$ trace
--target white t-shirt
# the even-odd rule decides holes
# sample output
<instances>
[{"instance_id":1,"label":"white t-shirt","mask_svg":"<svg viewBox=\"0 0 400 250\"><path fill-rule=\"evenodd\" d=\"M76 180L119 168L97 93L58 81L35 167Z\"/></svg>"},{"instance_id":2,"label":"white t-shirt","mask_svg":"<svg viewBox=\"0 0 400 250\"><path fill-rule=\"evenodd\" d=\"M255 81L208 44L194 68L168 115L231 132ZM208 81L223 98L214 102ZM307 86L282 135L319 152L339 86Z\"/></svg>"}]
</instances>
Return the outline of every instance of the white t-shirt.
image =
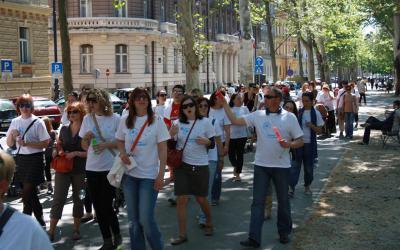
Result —
<instances>
[{"instance_id":1,"label":"white t-shirt","mask_svg":"<svg viewBox=\"0 0 400 250\"><path fill-rule=\"evenodd\" d=\"M233 139L243 138L247 138L247 126L231 125L230 128L230 138ZM233 107L232 110L236 117L242 117L250 113L247 107L248 106L243 106L239 107Z\"/></svg>"},{"instance_id":2,"label":"white t-shirt","mask_svg":"<svg viewBox=\"0 0 400 250\"><path fill-rule=\"evenodd\" d=\"M11 131L15 129L18 130L21 138L28 127L34 119L37 119L25 135L23 140L26 142L39 142L44 141L50 139L50 135L48 133L45 125L43 120L34 115L30 115L32 116L26 119L22 118L22 116L18 116L17 118L13 119L7 132L7 137L11 135ZM25 146L22 146L18 154L32 154L36 153L43 152L43 149L34 148ZM18 139L16 145L18 150L19 146Z\"/></svg>"},{"instance_id":3,"label":"white t-shirt","mask_svg":"<svg viewBox=\"0 0 400 250\"><path fill-rule=\"evenodd\" d=\"M267 116L265 110L259 110L244 116L244 118L248 126L255 126L258 138L255 157L255 165L266 167L286 168L290 168L290 163L289 150L281 147L272 128L277 127L283 139L289 141L303 136L303 133L294 114L283 110L281 114L272 113Z\"/></svg>"},{"instance_id":4,"label":"white t-shirt","mask_svg":"<svg viewBox=\"0 0 400 250\"><path fill-rule=\"evenodd\" d=\"M31 217L16 211L9 219L6 225L4 226L2 234L0 238L0 250L34 250L38 249L43 250L50 250L54 249L49 240L48 236L39 224ZM6 207L4 205L4 210Z\"/></svg>"},{"instance_id":5,"label":"white t-shirt","mask_svg":"<svg viewBox=\"0 0 400 250\"><path fill-rule=\"evenodd\" d=\"M225 135L224 126L227 125L231 125L231 122L228 117L223 108L219 109L216 109L210 108L209 115L209 119L211 120L215 118L216 120L216 122L220 127L223 132L221 136L221 141L224 142L225 142Z\"/></svg>"},{"instance_id":6,"label":"white t-shirt","mask_svg":"<svg viewBox=\"0 0 400 250\"><path fill-rule=\"evenodd\" d=\"M138 166L125 173L137 178L155 179L157 177L159 170L159 160L157 144L171 138L164 122L161 117L157 117L155 116L152 124L146 126L133 152L133 157ZM149 117L146 115L141 117L136 117L134 128L130 129L127 128L126 123L127 115L121 118L118 129L115 135L116 139L125 141L125 149L128 154L132 154L131 148L143 125Z\"/></svg>"},{"instance_id":7,"label":"white t-shirt","mask_svg":"<svg viewBox=\"0 0 400 250\"><path fill-rule=\"evenodd\" d=\"M86 170L91 171L99 172L104 171L109 171L113 165L114 157L107 148L100 153L96 155L91 144L88 149L87 159L86 164ZM99 125L102 135L107 142L115 141L115 134L119 125L120 117L119 115L114 113L110 116L100 116L96 115L96 119ZM103 142L100 138L91 114L88 114L84 117L81 128L78 135L82 138L86 135L87 132L91 131L95 136L98 144ZM113 150L116 152L117 150Z\"/></svg>"},{"instance_id":8,"label":"white t-shirt","mask_svg":"<svg viewBox=\"0 0 400 250\"><path fill-rule=\"evenodd\" d=\"M344 100L345 89L343 88L338 91L338 95L336 101L336 108L339 109L343 108Z\"/></svg>"},{"instance_id":9,"label":"white t-shirt","mask_svg":"<svg viewBox=\"0 0 400 250\"><path fill-rule=\"evenodd\" d=\"M303 136L304 143L310 143L311 141L311 128L306 125L307 122L311 122L311 111L309 110L304 110L304 112L302 118L302 126L304 135ZM315 125L319 126L323 126L324 124L324 122L320 113L318 110L314 110L316 111L317 124Z\"/></svg>"},{"instance_id":10,"label":"white t-shirt","mask_svg":"<svg viewBox=\"0 0 400 250\"><path fill-rule=\"evenodd\" d=\"M208 118L201 118L203 119L198 119L190 135L183 153L183 162L191 165L200 166L208 166L208 158L207 147L204 145L199 145L196 141L197 137L203 137L210 138L215 136L215 131L211 122ZM177 120L174 124L178 125L178 137L177 148L182 149L194 121L192 119L188 124L182 123Z\"/></svg>"},{"instance_id":11,"label":"white t-shirt","mask_svg":"<svg viewBox=\"0 0 400 250\"><path fill-rule=\"evenodd\" d=\"M303 92L301 91L299 91L297 95L298 107L299 109L303 107L302 98L302 96Z\"/></svg>"},{"instance_id":12,"label":"white t-shirt","mask_svg":"<svg viewBox=\"0 0 400 250\"><path fill-rule=\"evenodd\" d=\"M330 97L330 96L334 97L333 92L331 92L330 90L329 95L322 91L320 91L317 96L316 100L318 101L316 102L321 102L324 106L328 107L328 111L330 111L334 110L334 99Z\"/></svg>"},{"instance_id":13,"label":"white t-shirt","mask_svg":"<svg viewBox=\"0 0 400 250\"><path fill-rule=\"evenodd\" d=\"M64 109L61 120L62 125L64 126L68 126L70 123L70 121L68 119L68 115L66 109Z\"/></svg>"},{"instance_id":14,"label":"white t-shirt","mask_svg":"<svg viewBox=\"0 0 400 250\"><path fill-rule=\"evenodd\" d=\"M164 114L166 106L164 105L158 105L154 107L154 112L157 116L162 117L164 117Z\"/></svg>"},{"instance_id":15,"label":"white t-shirt","mask_svg":"<svg viewBox=\"0 0 400 250\"><path fill-rule=\"evenodd\" d=\"M216 143L215 146L213 149L209 149L208 152L208 160L211 161L218 161L218 151ZM221 136L223 134L223 130L221 130L221 128L216 121L216 119L214 118L211 120L210 120L212 124L215 131L215 136Z\"/></svg>"},{"instance_id":16,"label":"white t-shirt","mask_svg":"<svg viewBox=\"0 0 400 250\"><path fill-rule=\"evenodd\" d=\"M125 108L124 108L122 112L121 117L128 115L129 115L129 109Z\"/></svg>"}]
</instances>

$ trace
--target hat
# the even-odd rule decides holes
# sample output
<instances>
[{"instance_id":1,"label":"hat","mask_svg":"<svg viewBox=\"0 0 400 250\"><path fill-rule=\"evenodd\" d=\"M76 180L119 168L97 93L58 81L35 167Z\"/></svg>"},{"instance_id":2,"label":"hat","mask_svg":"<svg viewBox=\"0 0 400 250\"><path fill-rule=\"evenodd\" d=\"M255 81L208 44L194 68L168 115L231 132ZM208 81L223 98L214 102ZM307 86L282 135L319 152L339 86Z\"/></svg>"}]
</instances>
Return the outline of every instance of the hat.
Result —
<instances>
[{"instance_id":1,"label":"hat","mask_svg":"<svg viewBox=\"0 0 400 250\"><path fill-rule=\"evenodd\" d=\"M322 89L326 88L327 89L329 90L329 85L325 83L325 85L324 83Z\"/></svg>"}]
</instances>

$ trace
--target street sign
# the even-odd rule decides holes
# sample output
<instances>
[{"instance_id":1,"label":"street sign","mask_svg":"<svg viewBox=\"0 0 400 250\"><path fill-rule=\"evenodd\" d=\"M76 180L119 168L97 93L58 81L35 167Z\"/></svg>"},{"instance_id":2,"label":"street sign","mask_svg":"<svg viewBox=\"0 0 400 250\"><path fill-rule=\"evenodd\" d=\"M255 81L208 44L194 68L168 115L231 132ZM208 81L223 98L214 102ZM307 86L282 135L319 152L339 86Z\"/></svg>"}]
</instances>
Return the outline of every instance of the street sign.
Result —
<instances>
[{"instance_id":1,"label":"street sign","mask_svg":"<svg viewBox=\"0 0 400 250\"><path fill-rule=\"evenodd\" d=\"M10 59L1 59L1 68L2 78L3 80L12 79L12 60Z\"/></svg>"},{"instance_id":2,"label":"street sign","mask_svg":"<svg viewBox=\"0 0 400 250\"><path fill-rule=\"evenodd\" d=\"M62 63L60 62L52 62L51 65L51 73L53 78L63 77L62 76L63 70Z\"/></svg>"},{"instance_id":3,"label":"street sign","mask_svg":"<svg viewBox=\"0 0 400 250\"><path fill-rule=\"evenodd\" d=\"M291 77L292 75L293 77L294 72L290 67L287 72L287 75Z\"/></svg>"},{"instance_id":4,"label":"street sign","mask_svg":"<svg viewBox=\"0 0 400 250\"><path fill-rule=\"evenodd\" d=\"M264 72L264 59L262 57L258 56L257 58L256 56L255 65L255 74L263 74Z\"/></svg>"}]
</instances>

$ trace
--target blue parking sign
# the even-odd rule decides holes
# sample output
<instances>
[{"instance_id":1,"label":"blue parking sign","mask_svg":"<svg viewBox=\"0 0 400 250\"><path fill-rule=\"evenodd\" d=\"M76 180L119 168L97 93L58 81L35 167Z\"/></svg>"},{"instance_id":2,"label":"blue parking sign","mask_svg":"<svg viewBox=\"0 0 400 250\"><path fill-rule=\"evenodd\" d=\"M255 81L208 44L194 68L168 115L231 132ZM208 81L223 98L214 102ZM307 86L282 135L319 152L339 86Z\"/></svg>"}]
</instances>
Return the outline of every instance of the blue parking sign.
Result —
<instances>
[{"instance_id":1,"label":"blue parking sign","mask_svg":"<svg viewBox=\"0 0 400 250\"><path fill-rule=\"evenodd\" d=\"M51 66L51 70L52 76L61 76L63 71L62 64L61 62L52 62Z\"/></svg>"},{"instance_id":2,"label":"blue parking sign","mask_svg":"<svg viewBox=\"0 0 400 250\"><path fill-rule=\"evenodd\" d=\"M1 59L1 72L4 73L12 73L12 60L10 59Z\"/></svg>"}]
</instances>

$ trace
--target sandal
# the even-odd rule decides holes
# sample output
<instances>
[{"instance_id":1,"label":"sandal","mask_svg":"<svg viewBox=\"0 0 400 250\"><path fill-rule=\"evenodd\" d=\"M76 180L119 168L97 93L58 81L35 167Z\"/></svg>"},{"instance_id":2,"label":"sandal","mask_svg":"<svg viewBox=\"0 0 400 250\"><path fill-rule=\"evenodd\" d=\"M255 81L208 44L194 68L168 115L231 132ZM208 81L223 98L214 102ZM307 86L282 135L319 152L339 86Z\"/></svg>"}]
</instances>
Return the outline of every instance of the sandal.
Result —
<instances>
[{"instance_id":1,"label":"sandal","mask_svg":"<svg viewBox=\"0 0 400 250\"><path fill-rule=\"evenodd\" d=\"M72 235L72 240L76 241L81 239L81 237L79 231L74 231Z\"/></svg>"},{"instance_id":2,"label":"sandal","mask_svg":"<svg viewBox=\"0 0 400 250\"><path fill-rule=\"evenodd\" d=\"M204 229L204 235L207 236L212 236L214 232L213 226L211 225L205 225L203 229Z\"/></svg>"},{"instance_id":3,"label":"sandal","mask_svg":"<svg viewBox=\"0 0 400 250\"><path fill-rule=\"evenodd\" d=\"M179 245L184 243L188 241L188 238L185 236L178 236L177 238L173 239L171 239L171 245Z\"/></svg>"}]
</instances>

